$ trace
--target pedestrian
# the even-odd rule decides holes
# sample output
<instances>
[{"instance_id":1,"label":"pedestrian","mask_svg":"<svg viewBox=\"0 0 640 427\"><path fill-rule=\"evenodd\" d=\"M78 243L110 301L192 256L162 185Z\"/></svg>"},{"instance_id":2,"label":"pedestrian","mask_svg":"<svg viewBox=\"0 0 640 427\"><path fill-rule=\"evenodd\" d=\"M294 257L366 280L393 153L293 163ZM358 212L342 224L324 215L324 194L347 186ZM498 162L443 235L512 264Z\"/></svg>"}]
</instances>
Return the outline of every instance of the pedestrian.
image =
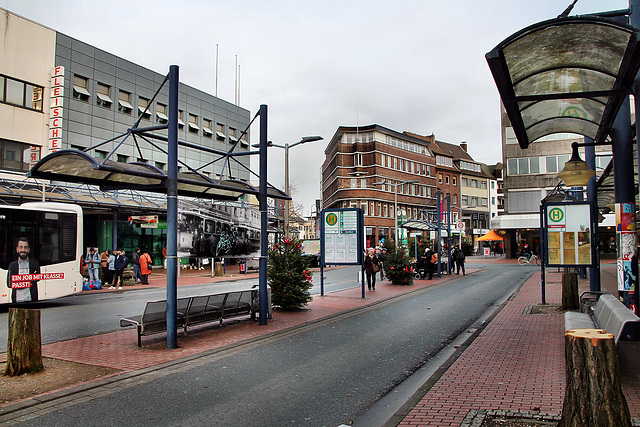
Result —
<instances>
[{"instance_id":1,"label":"pedestrian","mask_svg":"<svg viewBox=\"0 0 640 427\"><path fill-rule=\"evenodd\" d=\"M142 281L141 279L143 285L148 285L149 283L148 279L151 272L151 268L152 260L146 249L142 249L142 254L139 258L141 275Z\"/></svg>"},{"instance_id":2,"label":"pedestrian","mask_svg":"<svg viewBox=\"0 0 640 427\"><path fill-rule=\"evenodd\" d=\"M104 282L106 283L110 283L110 280L108 280L108 260L110 253L108 249L100 253L101 267Z\"/></svg>"},{"instance_id":3,"label":"pedestrian","mask_svg":"<svg viewBox=\"0 0 640 427\"><path fill-rule=\"evenodd\" d=\"M118 284L117 289L122 290L124 282L124 270L127 265L127 258L125 252L122 248L118 248L114 264L115 268L115 274L113 279L113 283L110 289L115 289Z\"/></svg>"},{"instance_id":4,"label":"pedestrian","mask_svg":"<svg viewBox=\"0 0 640 427\"><path fill-rule=\"evenodd\" d=\"M369 248L366 257L365 255L364 265L367 281L368 291L375 291L376 274L380 270L378 257L375 253L374 248Z\"/></svg>"},{"instance_id":5,"label":"pedestrian","mask_svg":"<svg viewBox=\"0 0 640 427\"><path fill-rule=\"evenodd\" d=\"M458 251L460 251L459 247L454 247L452 251L451 250L450 259L451 261L449 274L451 274L456 270Z\"/></svg>"},{"instance_id":6,"label":"pedestrian","mask_svg":"<svg viewBox=\"0 0 640 427\"><path fill-rule=\"evenodd\" d=\"M140 248L136 247L135 246L132 256L133 277L135 284L141 283L142 282L142 278L140 264Z\"/></svg>"},{"instance_id":7,"label":"pedestrian","mask_svg":"<svg viewBox=\"0 0 640 427\"><path fill-rule=\"evenodd\" d=\"M463 250L458 248L456 257L457 269L456 275L459 275L461 268L464 276L466 274L465 269L464 262L465 264L465 255Z\"/></svg>"},{"instance_id":8,"label":"pedestrian","mask_svg":"<svg viewBox=\"0 0 640 427\"><path fill-rule=\"evenodd\" d=\"M85 262L88 268L89 278L90 282L98 281L99 277L98 274L98 270L101 260L100 255L97 253L95 248L90 247L88 252L85 257Z\"/></svg>"},{"instance_id":9,"label":"pedestrian","mask_svg":"<svg viewBox=\"0 0 640 427\"><path fill-rule=\"evenodd\" d=\"M387 254L387 250L384 246L378 256L378 257L380 272L380 280L383 280L385 276L384 275L384 262L386 259Z\"/></svg>"},{"instance_id":10,"label":"pedestrian","mask_svg":"<svg viewBox=\"0 0 640 427\"><path fill-rule=\"evenodd\" d=\"M105 280L105 284L108 283L112 283L113 279L115 275L115 262L117 250L116 249L112 250L114 251L108 250L109 255L107 259L107 275Z\"/></svg>"},{"instance_id":11,"label":"pedestrian","mask_svg":"<svg viewBox=\"0 0 640 427\"><path fill-rule=\"evenodd\" d=\"M163 266L165 270L167 267L167 260L166 262L167 256L167 246L164 246L163 250L162 248Z\"/></svg>"},{"instance_id":12,"label":"pedestrian","mask_svg":"<svg viewBox=\"0 0 640 427\"><path fill-rule=\"evenodd\" d=\"M426 272L427 280L432 280L432 278L434 270L434 265L433 261L434 255L437 259L437 254L431 249L427 247L425 250L424 255L424 260L426 267Z\"/></svg>"}]
</instances>

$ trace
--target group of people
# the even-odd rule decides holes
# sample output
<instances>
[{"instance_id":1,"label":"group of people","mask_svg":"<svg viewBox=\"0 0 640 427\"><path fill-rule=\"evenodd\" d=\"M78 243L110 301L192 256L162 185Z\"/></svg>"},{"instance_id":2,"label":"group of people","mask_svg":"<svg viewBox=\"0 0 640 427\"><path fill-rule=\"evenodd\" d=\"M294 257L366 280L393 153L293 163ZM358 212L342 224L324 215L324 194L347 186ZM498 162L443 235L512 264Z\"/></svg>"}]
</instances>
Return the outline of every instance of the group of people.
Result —
<instances>
[{"instance_id":1,"label":"group of people","mask_svg":"<svg viewBox=\"0 0 640 427\"><path fill-rule=\"evenodd\" d=\"M452 274L454 270L456 275L459 275L461 270L463 275L466 275L465 266L465 261L466 257L463 250L459 247L455 247L451 250L450 257L451 262L450 265L450 273ZM437 265L438 259L437 253L428 247L425 251L424 261L426 262L426 275L428 280L431 280L434 272L434 267Z\"/></svg>"},{"instance_id":2,"label":"group of people","mask_svg":"<svg viewBox=\"0 0 640 427\"><path fill-rule=\"evenodd\" d=\"M102 268L105 284L111 284L110 289L123 289L124 281L124 271L128 263L128 259L123 249L106 250L98 255L95 248L91 247L85 258L85 262L87 266L89 275L89 280L94 281L98 280L98 267ZM148 281L151 270L152 260L146 249L140 250L140 248L136 247L132 256L133 277L136 284L149 285Z\"/></svg>"}]
</instances>

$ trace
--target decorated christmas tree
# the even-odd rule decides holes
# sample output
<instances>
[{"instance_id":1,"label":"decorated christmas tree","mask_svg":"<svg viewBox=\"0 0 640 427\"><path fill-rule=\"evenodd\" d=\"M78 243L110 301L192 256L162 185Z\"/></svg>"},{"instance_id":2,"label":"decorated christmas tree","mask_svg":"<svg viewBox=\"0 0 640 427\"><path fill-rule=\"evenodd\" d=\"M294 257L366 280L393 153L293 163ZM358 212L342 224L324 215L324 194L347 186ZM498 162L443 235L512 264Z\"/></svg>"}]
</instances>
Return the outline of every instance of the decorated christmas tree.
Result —
<instances>
[{"instance_id":1,"label":"decorated christmas tree","mask_svg":"<svg viewBox=\"0 0 640 427\"><path fill-rule=\"evenodd\" d=\"M287 239L283 242L275 245L269 253L268 270L268 283L272 290L272 304L279 307L284 310L293 310L301 308L311 301L310 289L312 288L312 275L308 269L309 261L302 253L302 246L299 240L295 239Z\"/></svg>"},{"instance_id":2,"label":"decorated christmas tree","mask_svg":"<svg viewBox=\"0 0 640 427\"><path fill-rule=\"evenodd\" d=\"M413 279L414 275L413 270L410 264L410 258L406 255L406 251L404 247L397 248L394 241L390 239L385 241L385 246L387 249L387 256L384 265L385 274L390 282L394 285L405 285L403 286L413 285Z\"/></svg>"}]
</instances>

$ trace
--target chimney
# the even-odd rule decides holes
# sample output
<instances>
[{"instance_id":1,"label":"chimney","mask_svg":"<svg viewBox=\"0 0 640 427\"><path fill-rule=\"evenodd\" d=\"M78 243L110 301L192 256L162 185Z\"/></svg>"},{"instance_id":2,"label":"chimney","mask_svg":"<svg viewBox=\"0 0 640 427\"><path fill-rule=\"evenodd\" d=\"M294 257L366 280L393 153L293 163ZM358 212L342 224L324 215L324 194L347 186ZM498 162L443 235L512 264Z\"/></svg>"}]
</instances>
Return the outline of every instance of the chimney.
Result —
<instances>
[{"instance_id":1,"label":"chimney","mask_svg":"<svg viewBox=\"0 0 640 427\"><path fill-rule=\"evenodd\" d=\"M467 143L466 141L462 141L460 144L461 149L463 149L466 153L467 151Z\"/></svg>"}]
</instances>

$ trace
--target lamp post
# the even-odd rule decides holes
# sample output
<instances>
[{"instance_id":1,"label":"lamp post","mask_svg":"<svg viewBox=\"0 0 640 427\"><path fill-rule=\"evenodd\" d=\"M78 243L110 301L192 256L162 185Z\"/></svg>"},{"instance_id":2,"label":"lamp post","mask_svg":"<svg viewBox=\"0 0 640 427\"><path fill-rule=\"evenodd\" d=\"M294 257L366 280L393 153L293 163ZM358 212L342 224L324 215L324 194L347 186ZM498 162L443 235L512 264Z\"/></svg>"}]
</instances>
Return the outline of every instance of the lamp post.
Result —
<instances>
[{"instance_id":1,"label":"lamp post","mask_svg":"<svg viewBox=\"0 0 640 427\"><path fill-rule=\"evenodd\" d=\"M317 141L324 139L319 136L306 136L301 138L301 140L292 144L286 143L283 145L275 144L269 140L268 147L274 147L281 148L285 150L285 193L289 196L289 149L304 143ZM284 225L284 235L285 239L289 239L289 228L290 206L290 200L285 200Z\"/></svg>"},{"instance_id":2,"label":"lamp post","mask_svg":"<svg viewBox=\"0 0 640 427\"><path fill-rule=\"evenodd\" d=\"M416 180L409 180L401 181L396 179L392 179L396 182L387 184L394 187L394 224L395 244L397 249L399 244L398 227L397 221L398 215L397 197L398 195L398 187L402 185L416 183L420 181ZM382 185L386 184L387 179L385 177L381 182L377 182L372 185Z\"/></svg>"}]
</instances>

